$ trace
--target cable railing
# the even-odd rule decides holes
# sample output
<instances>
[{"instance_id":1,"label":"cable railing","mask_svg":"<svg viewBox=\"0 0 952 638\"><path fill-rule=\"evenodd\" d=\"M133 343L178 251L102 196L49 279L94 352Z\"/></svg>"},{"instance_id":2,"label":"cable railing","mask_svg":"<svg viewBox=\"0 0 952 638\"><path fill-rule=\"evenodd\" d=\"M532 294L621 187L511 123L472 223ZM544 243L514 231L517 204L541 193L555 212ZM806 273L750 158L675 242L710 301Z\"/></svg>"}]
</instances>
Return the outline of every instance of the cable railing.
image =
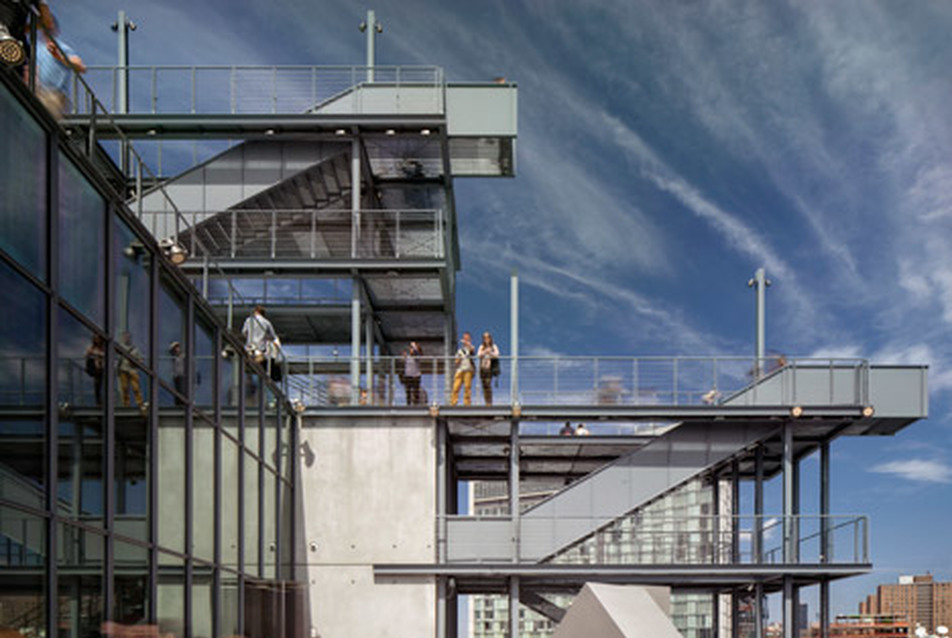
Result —
<instances>
[{"instance_id":1,"label":"cable railing","mask_svg":"<svg viewBox=\"0 0 952 638\"><path fill-rule=\"evenodd\" d=\"M580 530L597 529L590 533L581 532L583 538L558 552L548 563L567 565L709 565L713 566L826 565L864 565L869 563L868 542L868 517L858 515L760 515L640 516L636 514L605 525L603 518L580 516L522 518L519 523L519 544L524 550L558 537L555 533L569 527ZM512 559L516 550L513 521L509 516L446 516L439 519L440 537L448 562L480 562ZM789 535L789 543L785 543L785 529Z\"/></svg>"},{"instance_id":2,"label":"cable railing","mask_svg":"<svg viewBox=\"0 0 952 638\"><path fill-rule=\"evenodd\" d=\"M438 259L444 256L444 214L436 209L409 210L395 209L379 210L326 209L280 209L262 210L230 209L215 213L200 211L177 213L150 212L144 213L143 220L156 237L176 236L190 251L199 244L216 261L243 259L269 260L286 259Z\"/></svg>"},{"instance_id":3,"label":"cable railing","mask_svg":"<svg viewBox=\"0 0 952 638\"><path fill-rule=\"evenodd\" d=\"M388 114L442 114L445 106L443 69L432 66L340 66L296 65L290 66L192 65L188 66L167 66L89 67L86 80L100 95L109 96L109 112L118 112L122 104L123 82L128 88L127 114L302 114L320 109L338 115ZM90 115L84 104L74 86L72 113Z\"/></svg>"},{"instance_id":4,"label":"cable railing","mask_svg":"<svg viewBox=\"0 0 952 638\"><path fill-rule=\"evenodd\" d=\"M296 387L308 389L298 397L309 406L340 406L357 405L380 406L451 404L486 405L489 398L493 404L631 406L796 405L805 406L864 406L868 404L868 362L863 359L818 358L762 359L759 366L755 357L713 357L529 356L517 358L499 357L498 376L480 374L479 360L473 362L474 370L468 391L464 382L453 397L456 362L453 357L425 356L415 358L420 376L408 376L404 357L344 357L288 357L289 374L296 379ZM352 380L359 379L356 393Z\"/></svg>"}]
</instances>

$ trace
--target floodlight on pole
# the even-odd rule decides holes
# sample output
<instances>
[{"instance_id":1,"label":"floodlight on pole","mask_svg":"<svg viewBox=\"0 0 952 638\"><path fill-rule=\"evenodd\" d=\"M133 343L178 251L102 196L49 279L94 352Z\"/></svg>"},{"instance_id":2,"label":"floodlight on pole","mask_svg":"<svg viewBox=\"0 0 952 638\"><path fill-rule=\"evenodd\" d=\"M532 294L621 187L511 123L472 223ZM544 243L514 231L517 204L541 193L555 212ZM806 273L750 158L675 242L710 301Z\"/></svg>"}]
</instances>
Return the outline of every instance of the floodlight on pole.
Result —
<instances>
[{"instance_id":1,"label":"floodlight on pole","mask_svg":"<svg viewBox=\"0 0 952 638\"><path fill-rule=\"evenodd\" d=\"M0 22L0 60L9 67L16 67L24 62L26 55L24 44L12 36L9 31L8 25Z\"/></svg>"},{"instance_id":2,"label":"floodlight on pole","mask_svg":"<svg viewBox=\"0 0 952 638\"><path fill-rule=\"evenodd\" d=\"M367 82L374 82L375 50L375 41L376 35L383 32L383 25L375 19L375 10L367 10L367 20L360 23L359 28L360 31L367 34L366 50Z\"/></svg>"}]
</instances>

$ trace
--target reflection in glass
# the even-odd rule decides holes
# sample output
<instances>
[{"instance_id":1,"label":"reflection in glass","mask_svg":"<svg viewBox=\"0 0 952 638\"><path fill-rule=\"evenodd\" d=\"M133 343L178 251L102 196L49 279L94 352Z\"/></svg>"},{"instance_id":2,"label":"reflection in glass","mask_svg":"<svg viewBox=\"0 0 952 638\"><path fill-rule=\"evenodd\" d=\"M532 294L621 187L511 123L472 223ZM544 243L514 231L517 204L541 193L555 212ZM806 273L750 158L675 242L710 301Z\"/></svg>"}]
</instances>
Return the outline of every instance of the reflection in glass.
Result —
<instances>
[{"instance_id":1,"label":"reflection in glass","mask_svg":"<svg viewBox=\"0 0 952 638\"><path fill-rule=\"evenodd\" d=\"M223 349L223 355L220 363L221 367L221 373L219 385L219 400L225 414L231 413L224 408L237 408L239 399L240 387L239 357L235 351L227 344ZM232 421L232 427L236 426ZM234 436L238 435L234 432L232 432Z\"/></svg>"},{"instance_id":2,"label":"reflection in glass","mask_svg":"<svg viewBox=\"0 0 952 638\"><path fill-rule=\"evenodd\" d=\"M124 408L135 408L144 413L147 409L149 402L142 390L142 378L144 374L137 365L142 361L137 348L127 342L129 357L120 351L116 356L117 362L116 368L117 378L118 401L116 405L118 411ZM124 333L122 340L128 339L129 333Z\"/></svg>"},{"instance_id":3,"label":"reflection in glass","mask_svg":"<svg viewBox=\"0 0 952 638\"><path fill-rule=\"evenodd\" d=\"M67 419L64 412L58 426L58 444L59 452L57 470L58 475L57 484L58 509L61 516L80 520L89 525L103 526L104 475L103 470L104 460L103 456L104 440L102 417L98 415L85 415L75 414L72 419Z\"/></svg>"},{"instance_id":4,"label":"reflection in glass","mask_svg":"<svg viewBox=\"0 0 952 638\"><path fill-rule=\"evenodd\" d=\"M210 637L212 633L213 611L213 603L214 599L212 570L210 566L198 565L196 564L193 569L193 576L191 598L191 624L192 636L199 637Z\"/></svg>"},{"instance_id":5,"label":"reflection in glass","mask_svg":"<svg viewBox=\"0 0 952 638\"><path fill-rule=\"evenodd\" d=\"M279 485L280 492L279 496L280 510L280 558L281 572L279 576L281 580L292 580L296 578L294 563L294 552L292 541L293 527L292 523L293 501L293 489L290 483L280 480Z\"/></svg>"},{"instance_id":6,"label":"reflection in glass","mask_svg":"<svg viewBox=\"0 0 952 638\"><path fill-rule=\"evenodd\" d=\"M113 260L115 272L115 302L113 307L116 333L119 337L117 344L127 352L132 359L148 362L150 347L150 268L153 257L144 244L125 222L116 216L114 226Z\"/></svg>"},{"instance_id":7,"label":"reflection in glass","mask_svg":"<svg viewBox=\"0 0 952 638\"><path fill-rule=\"evenodd\" d=\"M254 576L259 576L259 505L259 473L260 465L256 459L247 454L243 454L244 462L244 493L242 502L244 507L244 567L247 574Z\"/></svg>"},{"instance_id":8,"label":"reflection in glass","mask_svg":"<svg viewBox=\"0 0 952 638\"><path fill-rule=\"evenodd\" d=\"M270 387L266 387L266 395L265 414L263 423L264 429L264 448L261 454L263 461L271 468L276 469L278 466L280 451L277 446L279 414L279 410L276 396Z\"/></svg>"},{"instance_id":9,"label":"reflection in glass","mask_svg":"<svg viewBox=\"0 0 952 638\"><path fill-rule=\"evenodd\" d=\"M116 628L115 633L121 635L123 628L146 624L149 617L149 553L146 548L117 540L114 544L114 555L115 567L113 608L110 615L112 622L122 626Z\"/></svg>"},{"instance_id":10,"label":"reflection in glass","mask_svg":"<svg viewBox=\"0 0 952 638\"><path fill-rule=\"evenodd\" d=\"M160 553L160 559L156 606L156 615L160 635L170 634L176 638L184 637L185 633L185 568L184 561L176 557Z\"/></svg>"},{"instance_id":11,"label":"reflection in glass","mask_svg":"<svg viewBox=\"0 0 952 638\"><path fill-rule=\"evenodd\" d=\"M59 614L58 622L61 638L84 638L98 635L104 618L103 575L105 539L98 534L66 524L59 524L57 542L59 574L58 586Z\"/></svg>"},{"instance_id":12,"label":"reflection in glass","mask_svg":"<svg viewBox=\"0 0 952 638\"><path fill-rule=\"evenodd\" d=\"M196 406L210 410L214 409L214 391L215 385L214 370L217 357L214 339L214 329L207 326L203 321L198 321L196 325L195 362L195 372L194 399Z\"/></svg>"},{"instance_id":13,"label":"reflection in glass","mask_svg":"<svg viewBox=\"0 0 952 638\"><path fill-rule=\"evenodd\" d=\"M60 244L58 248L60 295L99 326L104 326L105 284L105 261L104 257L105 233L105 202L68 158L61 153L59 159L59 230Z\"/></svg>"},{"instance_id":14,"label":"reflection in glass","mask_svg":"<svg viewBox=\"0 0 952 638\"><path fill-rule=\"evenodd\" d=\"M102 336L94 333L64 309L58 311L58 354L57 377L58 399L61 409L76 409L94 407L100 412L103 405L106 363L106 342Z\"/></svg>"},{"instance_id":15,"label":"reflection in glass","mask_svg":"<svg viewBox=\"0 0 952 638\"><path fill-rule=\"evenodd\" d=\"M5 87L0 87L0 147L0 172L6 184L17 186L0 189L0 210L4 211L0 218L0 248L41 279L45 279L46 243L47 232L46 197L47 168L46 163L46 135L32 117L22 108Z\"/></svg>"},{"instance_id":16,"label":"reflection in glass","mask_svg":"<svg viewBox=\"0 0 952 638\"><path fill-rule=\"evenodd\" d=\"M221 561L224 566L238 570L238 547L240 524L238 505L241 486L239 478L239 466L240 454L237 442L226 436L221 436L221 466L220 471L221 493Z\"/></svg>"},{"instance_id":17,"label":"reflection in glass","mask_svg":"<svg viewBox=\"0 0 952 638\"><path fill-rule=\"evenodd\" d=\"M196 414L193 419L192 485L193 545L193 555L198 558L210 561L214 560L215 539L214 520L214 488L215 468L214 464L215 430L213 424Z\"/></svg>"},{"instance_id":18,"label":"reflection in glass","mask_svg":"<svg viewBox=\"0 0 952 638\"><path fill-rule=\"evenodd\" d=\"M186 457L185 445L186 441L185 412L181 407L160 409L158 439L158 473L157 478L158 508L157 512L158 530L158 542L161 547L185 553L185 487L186 474L183 464Z\"/></svg>"},{"instance_id":19,"label":"reflection in glass","mask_svg":"<svg viewBox=\"0 0 952 638\"><path fill-rule=\"evenodd\" d=\"M162 319L158 323L159 345L159 361L158 372L161 380L181 395L187 398L186 361L185 299L171 283L163 277L161 283L159 294L159 315ZM174 398L171 403L181 404L181 399ZM163 397L161 405L169 405Z\"/></svg>"},{"instance_id":20,"label":"reflection in glass","mask_svg":"<svg viewBox=\"0 0 952 638\"><path fill-rule=\"evenodd\" d=\"M19 632L24 636L41 636L45 631L45 601L44 574L46 555L45 523L43 519L8 508L0 507L0 564L9 569L0 570L0 626Z\"/></svg>"},{"instance_id":21,"label":"reflection in glass","mask_svg":"<svg viewBox=\"0 0 952 638\"><path fill-rule=\"evenodd\" d=\"M262 397L259 389L263 386L261 378L249 366L246 370L245 378L244 421L243 441L246 448L258 455L260 448L260 435L261 403Z\"/></svg>"},{"instance_id":22,"label":"reflection in glass","mask_svg":"<svg viewBox=\"0 0 952 638\"><path fill-rule=\"evenodd\" d=\"M239 635L238 614L240 608L239 601L239 584L237 575L223 570L221 574L221 589L219 593L220 623L218 638L230 637Z\"/></svg>"},{"instance_id":23,"label":"reflection in glass","mask_svg":"<svg viewBox=\"0 0 952 638\"><path fill-rule=\"evenodd\" d=\"M271 579L276 578L276 567L278 560L276 509L276 492L277 482L275 474L266 467L263 471L264 480L262 532L263 536L263 564L264 570L261 576Z\"/></svg>"},{"instance_id":24,"label":"reflection in glass","mask_svg":"<svg viewBox=\"0 0 952 638\"><path fill-rule=\"evenodd\" d=\"M0 260L0 305L4 310L4 320L0 326L0 406L40 406L45 400L46 368L46 320L45 295L7 265Z\"/></svg>"},{"instance_id":25,"label":"reflection in glass","mask_svg":"<svg viewBox=\"0 0 952 638\"><path fill-rule=\"evenodd\" d=\"M148 506L149 501L148 472L150 452L148 409L143 409L148 403L149 385L143 387L145 400L142 404L143 408L133 407L117 407L115 411L115 485L115 530L120 533L142 541L149 541Z\"/></svg>"}]
</instances>

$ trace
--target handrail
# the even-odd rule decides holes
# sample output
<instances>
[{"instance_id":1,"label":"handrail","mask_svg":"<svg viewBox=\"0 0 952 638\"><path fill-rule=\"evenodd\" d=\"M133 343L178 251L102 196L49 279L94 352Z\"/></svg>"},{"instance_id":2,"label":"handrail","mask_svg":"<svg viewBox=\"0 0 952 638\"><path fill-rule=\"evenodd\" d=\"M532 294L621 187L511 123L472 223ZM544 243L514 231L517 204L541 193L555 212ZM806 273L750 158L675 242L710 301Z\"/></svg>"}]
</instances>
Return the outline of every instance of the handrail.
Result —
<instances>
[{"instance_id":1,"label":"handrail","mask_svg":"<svg viewBox=\"0 0 952 638\"><path fill-rule=\"evenodd\" d=\"M521 356L516 358L501 356L498 377L488 379L494 404L553 405L701 406L732 405L866 406L868 401L868 360L852 358L790 358L780 363L773 357L757 364L755 357L701 356ZM403 356L354 357L289 356L289 372L305 380L306 385L327 387L313 407L351 405L350 374L355 369L360 371L360 385L367 395L364 405L393 406L409 403ZM418 356L422 394L416 397L417 404L451 404L455 364L454 357ZM485 405L480 374L476 371L471 385L472 405ZM507 381L514 365L518 366L519 386L514 396ZM756 378L756 370L777 365L771 372ZM465 402L465 385L457 398L460 404Z\"/></svg>"},{"instance_id":2,"label":"handrail","mask_svg":"<svg viewBox=\"0 0 952 638\"><path fill-rule=\"evenodd\" d=\"M396 89L401 97L391 104L397 113L443 113L445 105L444 94L445 80L442 68L434 66L284 65L138 65L125 67L109 66L90 66L87 71L91 82L105 94L112 96L111 110L115 110L120 76L126 74L129 89L128 114L263 114L301 114L334 103L341 104L349 94L355 98L344 107L346 112L354 114L376 112L378 105L374 99L363 99L359 92L366 90ZM367 71L372 68L375 75L372 81L367 81ZM76 109L73 114L89 114Z\"/></svg>"}]
</instances>

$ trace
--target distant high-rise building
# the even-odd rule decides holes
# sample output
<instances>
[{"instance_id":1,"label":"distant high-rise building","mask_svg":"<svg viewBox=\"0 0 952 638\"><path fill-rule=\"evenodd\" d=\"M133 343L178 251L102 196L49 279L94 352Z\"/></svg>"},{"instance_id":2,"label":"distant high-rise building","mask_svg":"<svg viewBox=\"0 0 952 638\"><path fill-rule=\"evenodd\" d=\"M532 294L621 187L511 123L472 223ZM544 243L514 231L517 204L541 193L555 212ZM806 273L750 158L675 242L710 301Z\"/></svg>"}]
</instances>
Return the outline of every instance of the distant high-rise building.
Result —
<instances>
[{"instance_id":1,"label":"distant high-rise building","mask_svg":"<svg viewBox=\"0 0 952 638\"><path fill-rule=\"evenodd\" d=\"M901 615L907 618L911 627L922 626L929 632L934 632L939 625L952 626L952 582L935 582L931 574L911 576L900 576L898 584L879 585L876 592L859 605L859 614L870 615Z\"/></svg>"}]
</instances>

